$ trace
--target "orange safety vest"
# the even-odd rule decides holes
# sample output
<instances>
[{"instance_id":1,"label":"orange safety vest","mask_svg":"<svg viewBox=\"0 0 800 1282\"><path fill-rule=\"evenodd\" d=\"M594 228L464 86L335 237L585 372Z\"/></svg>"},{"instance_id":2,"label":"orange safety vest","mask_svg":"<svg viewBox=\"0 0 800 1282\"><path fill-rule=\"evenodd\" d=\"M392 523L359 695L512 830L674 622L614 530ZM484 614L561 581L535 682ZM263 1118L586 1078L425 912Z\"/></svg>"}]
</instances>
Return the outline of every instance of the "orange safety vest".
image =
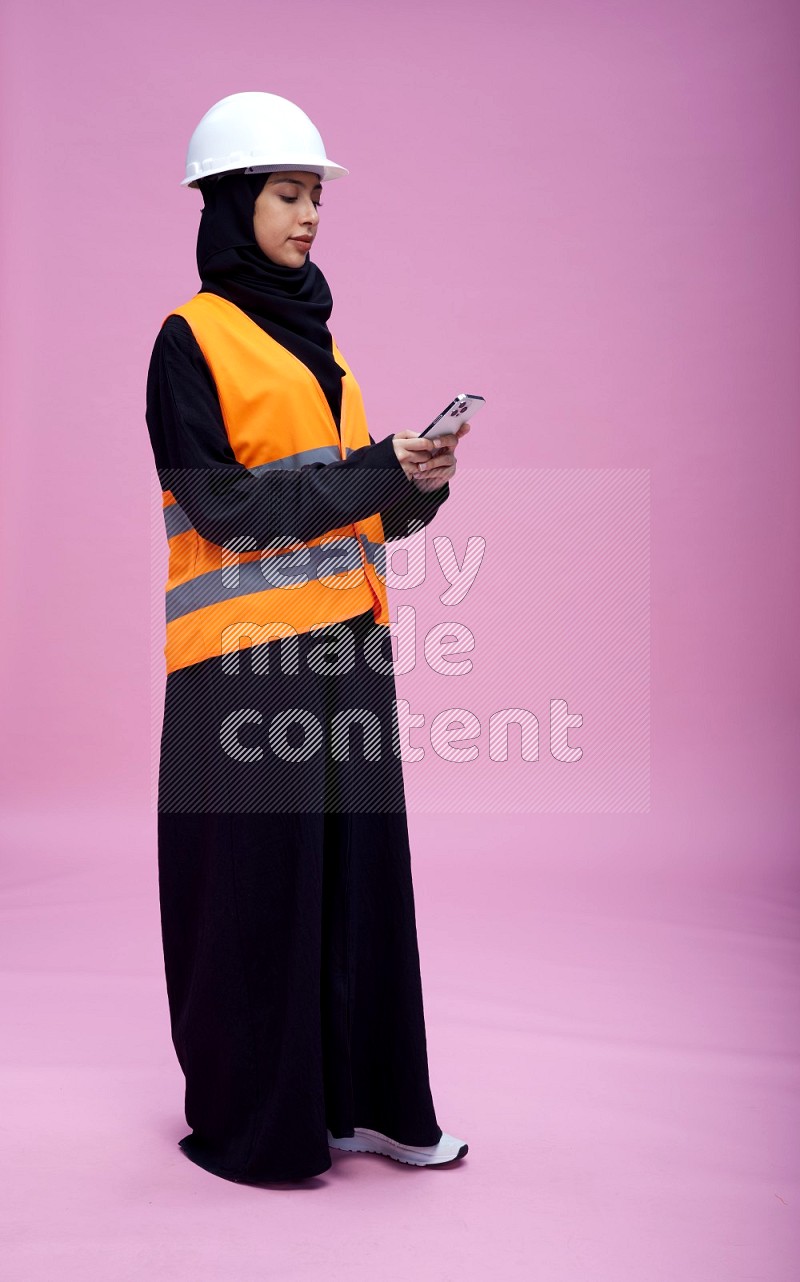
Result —
<instances>
[{"instance_id":1,"label":"orange safety vest","mask_svg":"<svg viewBox=\"0 0 800 1282\"><path fill-rule=\"evenodd\" d=\"M389 624L383 525L378 513L303 543L291 542L261 550L231 551L201 538L169 490L163 491L163 510L169 546L169 567L166 588L166 672L253 645L352 618L372 608L375 623ZM253 472L338 460L370 442L361 390L334 340L333 355L345 372L342 382L341 439L322 387L308 368L229 300L202 291L170 313L185 317L213 375L230 444L238 461ZM279 572L287 586L276 586L274 568Z\"/></svg>"}]
</instances>

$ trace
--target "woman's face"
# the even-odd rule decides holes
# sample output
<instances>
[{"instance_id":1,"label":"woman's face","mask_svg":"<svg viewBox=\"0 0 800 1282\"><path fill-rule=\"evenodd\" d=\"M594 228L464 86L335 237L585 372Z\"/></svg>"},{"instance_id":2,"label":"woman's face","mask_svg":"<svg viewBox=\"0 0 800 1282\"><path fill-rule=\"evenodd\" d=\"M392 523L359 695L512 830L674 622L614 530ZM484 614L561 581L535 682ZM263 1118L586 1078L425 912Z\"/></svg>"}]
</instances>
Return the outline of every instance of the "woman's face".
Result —
<instances>
[{"instance_id":1,"label":"woman's face","mask_svg":"<svg viewBox=\"0 0 800 1282\"><path fill-rule=\"evenodd\" d=\"M302 266L316 233L319 220L318 206L322 187L318 174L298 171L270 174L255 203L253 224L256 242L264 254L275 263L288 266Z\"/></svg>"}]
</instances>

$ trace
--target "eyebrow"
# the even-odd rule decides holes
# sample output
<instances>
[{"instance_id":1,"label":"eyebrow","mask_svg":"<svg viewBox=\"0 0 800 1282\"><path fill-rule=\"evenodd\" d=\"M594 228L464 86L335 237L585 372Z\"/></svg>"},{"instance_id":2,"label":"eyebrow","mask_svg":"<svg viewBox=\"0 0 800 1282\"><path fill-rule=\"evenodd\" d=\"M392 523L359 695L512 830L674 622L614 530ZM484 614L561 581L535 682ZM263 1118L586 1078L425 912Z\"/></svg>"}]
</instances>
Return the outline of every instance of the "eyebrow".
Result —
<instances>
[{"instance_id":1,"label":"eyebrow","mask_svg":"<svg viewBox=\"0 0 800 1282\"><path fill-rule=\"evenodd\" d=\"M291 183L297 185L302 186L305 185L298 180L285 178L278 178L276 175L276 181ZM322 183L318 181L311 190L315 190L322 187Z\"/></svg>"}]
</instances>

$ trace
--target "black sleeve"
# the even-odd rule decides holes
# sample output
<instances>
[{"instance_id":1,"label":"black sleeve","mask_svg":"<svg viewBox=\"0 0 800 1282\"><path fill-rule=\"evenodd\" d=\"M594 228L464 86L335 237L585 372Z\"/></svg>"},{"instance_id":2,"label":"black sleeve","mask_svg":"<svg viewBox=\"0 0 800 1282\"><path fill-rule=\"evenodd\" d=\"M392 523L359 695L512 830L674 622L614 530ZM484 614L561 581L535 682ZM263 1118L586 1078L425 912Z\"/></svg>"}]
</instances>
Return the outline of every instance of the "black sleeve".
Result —
<instances>
[{"instance_id":1,"label":"black sleeve","mask_svg":"<svg viewBox=\"0 0 800 1282\"><path fill-rule=\"evenodd\" d=\"M397 459L391 437L353 451L347 458L329 464L315 463L296 469L274 469L255 474L237 461L227 436L214 378L185 318L173 315L166 319L154 343L147 378L146 419L160 485L171 492L201 537L220 546L247 535L255 540L255 549L270 547L275 540L307 542L339 527L389 509L418 493Z\"/></svg>"}]
</instances>

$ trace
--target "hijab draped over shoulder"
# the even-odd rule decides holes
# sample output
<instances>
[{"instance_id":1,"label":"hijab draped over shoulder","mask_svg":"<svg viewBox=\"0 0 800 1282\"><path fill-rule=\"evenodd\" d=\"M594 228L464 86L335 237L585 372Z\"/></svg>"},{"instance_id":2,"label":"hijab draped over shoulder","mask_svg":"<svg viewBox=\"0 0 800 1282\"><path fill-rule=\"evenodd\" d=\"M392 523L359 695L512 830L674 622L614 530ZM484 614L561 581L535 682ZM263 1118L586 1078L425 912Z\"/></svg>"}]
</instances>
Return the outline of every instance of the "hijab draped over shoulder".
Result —
<instances>
[{"instance_id":1,"label":"hijab draped over shoulder","mask_svg":"<svg viewBox=\"0 0 800 1282\"><path fill-rule=\"evenodd\" d=\"M307 256L303 266L293 267L275 263L262 252L255 239L253 225L255 202L269 174L236 172L200 182L204 203L197 237L197 263L202 292L211 292L235 304L262 329L304 363L320 383L338 428L340 423L342 370L333 356L332 337L327 324L333 304L330 288L320 268Z\"/></svg>"}]
</instances>

